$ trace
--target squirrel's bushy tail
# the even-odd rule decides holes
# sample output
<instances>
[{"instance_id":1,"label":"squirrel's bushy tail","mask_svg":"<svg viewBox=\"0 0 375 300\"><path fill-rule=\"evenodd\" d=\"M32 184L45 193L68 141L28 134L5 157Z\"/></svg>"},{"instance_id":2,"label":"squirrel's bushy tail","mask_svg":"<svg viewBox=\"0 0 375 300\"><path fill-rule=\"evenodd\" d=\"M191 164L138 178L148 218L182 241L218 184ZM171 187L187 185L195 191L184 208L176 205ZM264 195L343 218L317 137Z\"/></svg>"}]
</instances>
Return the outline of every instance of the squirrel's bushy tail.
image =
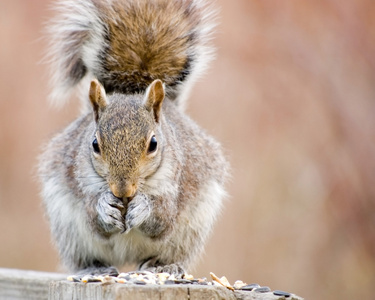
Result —
<instances>
[{"instance_id":1,"label":"squirrel's bushy tail","mask_svg":"<svg viewBox=\"0 0 375 300\"><path fill-rule=\"evenodd\" d=\"M83 79L96 77L103 85L107 93L117 92L129 94L143 92L153 80L160 79L165 83L167 96L182 106L191 85L204 70L211 59L213 51L209 44L210 37L214 24L213 20L215 11L212 5L201 0L60 0L56 2L57 17L49 24L50 42L48 57L51 67L52 100L59 102L67 98Z\"/></svg>"}]
</instances>

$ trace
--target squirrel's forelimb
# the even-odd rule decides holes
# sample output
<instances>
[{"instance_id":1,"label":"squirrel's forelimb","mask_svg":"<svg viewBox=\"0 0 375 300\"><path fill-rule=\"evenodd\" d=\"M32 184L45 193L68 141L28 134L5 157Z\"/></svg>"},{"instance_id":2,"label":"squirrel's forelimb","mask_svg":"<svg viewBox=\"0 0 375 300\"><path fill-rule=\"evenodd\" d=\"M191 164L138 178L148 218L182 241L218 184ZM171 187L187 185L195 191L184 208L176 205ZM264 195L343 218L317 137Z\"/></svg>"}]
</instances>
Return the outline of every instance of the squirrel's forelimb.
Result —
<instances>
[{"instance_id":1,"label":"squirrel's forelimb","mask_svg":"<svg viewBox=\"0 0 375 300\"><path fill-rule=\"evenodd\" d=\"M55 96L65 94L80 83L86 84L84 101L89 109L50 141L41 157L39 171L42 184L42 196L53 235L62 260L71 272L106 272L127 264L137 264L140 268L160 272L183 273L199 255L220 210L225 193L223 186L227 176L228 165L219 144L194 123L181 109L189 87L212 56L208 43L212 22L212 8L199 0L152 0L148 1L130 0L60 0L58 7L60 14L52 25L51 55Z\"/></svg>"}]
</instances>

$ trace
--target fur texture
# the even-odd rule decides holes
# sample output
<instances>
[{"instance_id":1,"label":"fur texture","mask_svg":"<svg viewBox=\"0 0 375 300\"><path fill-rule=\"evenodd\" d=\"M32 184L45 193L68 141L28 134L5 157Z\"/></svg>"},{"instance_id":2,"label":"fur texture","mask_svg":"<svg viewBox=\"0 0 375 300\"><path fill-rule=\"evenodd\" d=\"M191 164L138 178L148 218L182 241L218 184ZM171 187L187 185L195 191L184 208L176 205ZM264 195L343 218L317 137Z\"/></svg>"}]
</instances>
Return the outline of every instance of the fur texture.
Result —
<instances>
[{"instance_id":1,"label":"fur texture","mask_svg":"<svg viewBox=\"0 0 375 300\"><path fill-rule=\"evenodd\" d=\"M39 172L42 184L42 195L54 239L64 265L72 272L91 273L116 273L115 267L136 263L139 268L162 272L182 273L188 269L201 252L221 207L225 195L224 187L228 166L219 145L191 120L181 109L189 88L213 56L208 44L212 27L213 8L204 5L202 0L84 0L80 1L60 0L57 6L59 15L50 28L52 37L50 57L53 73L54 98L62 98L80 84L85 84L86 93L83 99L87 109L80 117L50 141L40 159ZM96 77L90 84L87 80Z\"/></svg>"},{"instance_id":2,"label":"fur texture","mask_svg":"<svg viewBox=\"0 0 375 300\"><path fill-rule=\"evenodd\" d=\"M213 50L209 44L214 22L215 9L201 0L181 0L177 1L165 0L142 1L136 0L86 0L82 1L62 0L57 2L56 7L58 15L49 26L50 45L48 53L48 60L51 65L52 100L56 103L68 98L73 89L81 82L87 87L87 79L97 78L103 85L107 93L120 92L126 94L139 93L144 92L147 87L154 79L161 79L166 85L166 92L170 100L177 100L178 104L182 107L192 84L206 68L213 56Z\"/></svg>"},{"instance_id":3,"label":"fur texture","mask_svg":"<svg viewBox=\"0 0 375 300\"><path fill-rule=\"evenodd\" d=\"M210 232L221 207L225 194L223 185L227 174L227 163L217 143L203 132L199 127L167 99L163 104L159 123L155 123L153 114L145 112L145 101L142 96L126 96L114 95L108 99L108 105L96 124L93 113L82 116L51 141L41 158L40 173L43 184L42 194L51 226L52 232L64 263L71 271L90 270L96 267L102 268L133 263L152 270L186 270L199 255ZM132 176L136 177L138 187L136 195L128 203L126 198L122 201L112 195L108 182L115 180L121 181ZM143 141L149 132L154 132L158 140L158 153L150 160L142 160L142 150L148 147ZM108 149L102 148L102 158L97 158L93 152L91 144L96 132L108 127L112 129L107 132L102 132L102 142ZM113 127L121 128L122 135L116 136L113 132ZM114 117L114 111L123 118ZM111 159L107 153L117 155ZM125 132L131 132L128 137ZM109 136L113 141L107 140ZM97 165L101 166L100 172Z\"/></svg>"}]
</instances>

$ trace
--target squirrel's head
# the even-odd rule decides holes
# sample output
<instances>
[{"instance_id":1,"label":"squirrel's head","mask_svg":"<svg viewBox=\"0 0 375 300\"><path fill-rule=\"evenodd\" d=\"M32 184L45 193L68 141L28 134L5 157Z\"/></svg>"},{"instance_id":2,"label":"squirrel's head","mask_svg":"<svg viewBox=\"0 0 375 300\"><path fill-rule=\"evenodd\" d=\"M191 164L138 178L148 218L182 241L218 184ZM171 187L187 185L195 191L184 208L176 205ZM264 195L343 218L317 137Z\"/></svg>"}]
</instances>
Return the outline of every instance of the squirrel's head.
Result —
<instances>
[{"instance_id":1,"label":"squirrel's head","mask_svg":"<svg viewBox=\"0 0 375 300\"><path fill-rule=\"evenodd\" d=\"M163 138L160 126L162 117L161 112L161 107L164 97L164 86L160 80L155 80L148 88L144 95L137 95L127 96L119 94L113 94L107 98L105 91L97 80L91 82L89 97L93 108L96 125L96 130L91 142L92 162L96 171L101 177L105 178L112 193L119 198L132 198L138 189L148 177L155 173L161 163L161 154L163 150Z\"/></svg>"}]
</instances>

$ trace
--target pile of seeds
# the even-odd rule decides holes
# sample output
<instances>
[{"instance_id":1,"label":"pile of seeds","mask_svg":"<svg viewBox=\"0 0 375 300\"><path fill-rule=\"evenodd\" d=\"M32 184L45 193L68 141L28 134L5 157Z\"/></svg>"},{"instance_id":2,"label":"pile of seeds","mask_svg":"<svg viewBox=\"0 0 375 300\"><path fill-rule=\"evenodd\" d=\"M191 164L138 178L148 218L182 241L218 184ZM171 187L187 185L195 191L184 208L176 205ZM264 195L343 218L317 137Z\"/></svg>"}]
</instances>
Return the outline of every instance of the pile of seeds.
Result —
<instances>
[{"instance_id":1,"label":"pile of seeds","mask_svg":"<svg viewBox=\"0 0 375 300\"><path fill-rule=\"evenodd\" d=\"M98 282L110 284L111 283L133 284L142 285L150 284L163 285L188 284L203 285L223 286L233 291L235 290L244 291L251 291L261 293L271 292L270 288L265 286L261 286L258 284L247 284L238 279L232 286L225 276L219 278L214 273L210 273L212 281L208 281L207 278L196 278L189 274L175 275L167 273L154 273L146 271L133 271L135 272L121 273L117 276L105 275L88 275L80 276L76 275L68 276L66 280L73 282L81 282L85 283ZM272 293L277 296L283 296L287 298L292 296L292 294L284 291L276 290Z\"/></svg>"},{"instance_id":2,"label":"pile of seeds","mask_svg":"<svg viewBox=\"0 0 375 300\"><path fill-rule=\"evenodd\" d=\"M137 285L155 284L159 285L170 284L202 284L206 285L210 284L206 278L200 279L194 279L193 275L185 274L175 276L168 273L154 273L146 271L134 271L136 272L121 273L117 276L103 275L92 275L78 276L74 275L67 278L69 281L78 282L88 283L93 282L112 283L139 284Z\"/></svg>"}]
</instances>

